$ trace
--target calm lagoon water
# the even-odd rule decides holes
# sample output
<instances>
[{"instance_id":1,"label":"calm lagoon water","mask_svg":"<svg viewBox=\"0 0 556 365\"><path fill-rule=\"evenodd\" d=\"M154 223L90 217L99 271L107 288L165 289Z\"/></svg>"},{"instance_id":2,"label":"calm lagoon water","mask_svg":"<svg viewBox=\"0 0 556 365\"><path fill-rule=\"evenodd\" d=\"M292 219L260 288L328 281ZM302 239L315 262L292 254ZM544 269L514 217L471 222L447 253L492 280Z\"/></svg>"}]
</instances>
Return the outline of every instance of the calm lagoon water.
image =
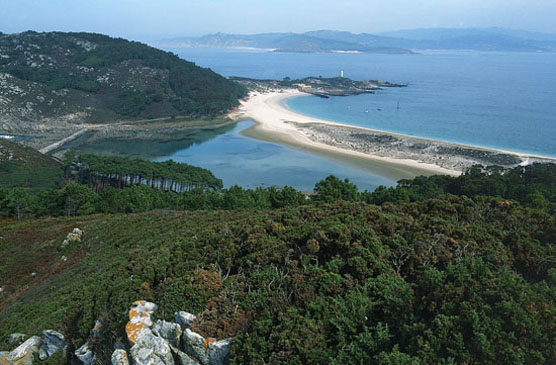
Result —
<instances>
[{"instance_id":1,"label":"calm lagoon water","mask_svg":"<svg viewBox=\"0 0 556 365\"><path fill-rule=\"evenodd\" d=\"M245 187L251 188L289 185L304 191L312 191L316 182L331 174L344 178L348 178L361 189L373 190L379 185L394 185L394 181L375 175L319 157L294 150L272 143L262 142L239 135L242 130L254 124L250 122L241 122L228 132L212 139L189 147L157 160L173 159L178 162L184 162L209 169L217 176L223 180L226 187L236 184Z\"/></svg>"}]
</instances>

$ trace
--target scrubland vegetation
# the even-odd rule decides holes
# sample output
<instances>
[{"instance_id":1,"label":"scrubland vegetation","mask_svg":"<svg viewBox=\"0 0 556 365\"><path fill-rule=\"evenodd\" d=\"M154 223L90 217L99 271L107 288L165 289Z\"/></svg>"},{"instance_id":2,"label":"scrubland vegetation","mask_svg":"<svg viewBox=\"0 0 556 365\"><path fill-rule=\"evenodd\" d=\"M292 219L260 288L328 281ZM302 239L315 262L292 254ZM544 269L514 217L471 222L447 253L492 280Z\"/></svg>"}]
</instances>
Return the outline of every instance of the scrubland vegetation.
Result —
<instances>
[{"instance_id":1,"label":"scrubland vegetation","mask_svg":"<svg viewBox=\"0 0 556 365\"><path fill-rule=\"evenodd\" d=\"M59 168L75 180L61 188L32 190L28 185L0 189L0 236L0 287L0 349L11 332L37 333L46 328L58 329L70 339L66 361L71 361L73 350L85 341L97 317L105 322L101 335L93 344L101 362L111 353L114 341L125 339L126 312L133 300L146 299L161 305L155 316L171 320L175 311L185 310L199 315L195 330L206 336L222 338L234 336L231 363L434 364L543 364L556 358L554 341L556 260L556 165L540 164L508 170L475 166L460 177L433 176L400 181L396 188L380 187L373 192L359 192L352 183L331 176L317 183L310 197L291 188L247 190L236 186L228 189L207 185L179 193L168 188L168 184L150 185L147 180L169 165L117 159L101 166L117 166L115 171L92 167L99 161L87 156ZM116 178L127 183L117 187L79 180L79 173L69 173L80 164L90 172L138 176L142 179ZM63 246L61 241L76 226L84 231L82 241ZM171 171L198 171L184 166ZM18 198L26 203L16 212Z\"/></svg>"}]
</instances>

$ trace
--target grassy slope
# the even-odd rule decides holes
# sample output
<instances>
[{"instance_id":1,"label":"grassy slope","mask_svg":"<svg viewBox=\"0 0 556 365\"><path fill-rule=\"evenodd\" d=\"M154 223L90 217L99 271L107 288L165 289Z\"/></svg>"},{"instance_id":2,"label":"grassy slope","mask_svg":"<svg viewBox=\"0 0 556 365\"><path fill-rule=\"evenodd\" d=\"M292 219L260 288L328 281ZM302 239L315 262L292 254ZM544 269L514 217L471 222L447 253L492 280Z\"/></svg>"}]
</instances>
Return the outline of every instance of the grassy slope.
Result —
<instances>
[{"instance_id":1,"label":"grassy slope","mask_svg":"<svg viewBox=\"0 0 556 365\"><path fill-rule=\"evenodd\" d=\"M40 153L34 149L20 144L3 139L0 139L0 186L7 187L44 188L52 188L59 187L63 181L62 170L59 162L48 156Z\"/></svg>"},{"instance_id":2,"label":"grassy slope","mask_svg":"<svg viewBox=\"0 0 556 365\"><path fill-rule=\"evenodd\" d=\"M123 340L127 309L132 300L149 299L161 305L155 316L170 320L177 309L203 314L196 330L218 338L235 335L234 358L237 362L315 363L357 361L357 356L372 356L359 360L368 362L405 352L430 363L449 358L458 363L503 361L509 363L521 358L530 363L541 363L555 354L550 323L554 323L554 283L549 280L549 265L543 258L554 256L555 217L491 199L478 203L463 197L384 207L345 203L271 211L164 212L130 215L104 215L70 219L66 218L0 222L0 258L0 276L4 290L0 302L0 342L11 332L37 333L46 328L59 329L72 339L69 350L81 345L97 317L106 321L98 353L109 353L114 340ZM83 242L61 249L62 240L75 226L85 230Z\"/></svg>"}]
</instances>

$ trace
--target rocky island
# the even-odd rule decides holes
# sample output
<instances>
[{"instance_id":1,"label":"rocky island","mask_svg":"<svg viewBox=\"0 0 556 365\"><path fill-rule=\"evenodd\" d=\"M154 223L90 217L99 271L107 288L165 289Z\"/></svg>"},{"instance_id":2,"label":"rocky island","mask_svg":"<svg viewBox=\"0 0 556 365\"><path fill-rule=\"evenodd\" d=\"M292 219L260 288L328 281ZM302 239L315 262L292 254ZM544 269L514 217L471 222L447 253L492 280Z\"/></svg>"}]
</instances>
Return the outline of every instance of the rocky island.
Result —
<instances>
[{"instance_id":1,"label":"rocky island","mask_svg":"<svg viewBox=\"0 0 556 365\"><path fill-rule=\"evenodd\" d=\"M259 80L247 78L231 77L231 79L245 86L250 90L265 91L274 89L295 88L306 93L325 98L332 96L347 96L371 93L384 88L395 87L407 87L407 84L397 83L379 80L364 80L358 81L350 79L346 77L341 76L332 78L314 77L309 77L293 80L287 77L282 80Z\"/></svg>"}]
</instances>

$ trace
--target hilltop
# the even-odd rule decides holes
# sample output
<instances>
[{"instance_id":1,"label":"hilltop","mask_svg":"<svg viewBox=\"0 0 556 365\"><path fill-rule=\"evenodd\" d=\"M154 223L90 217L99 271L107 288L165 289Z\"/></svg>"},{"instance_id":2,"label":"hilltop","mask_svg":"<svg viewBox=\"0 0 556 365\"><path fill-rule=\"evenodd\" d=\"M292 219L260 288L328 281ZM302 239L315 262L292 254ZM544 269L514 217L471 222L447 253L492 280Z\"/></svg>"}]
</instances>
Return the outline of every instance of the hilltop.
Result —
<instances>
[{"instance_id":1,"label":"hilltop","mask_svg":"<svg viewBox=\"0 0 556 365\"><path fill-rule=\"evenodd\" d=\"M238 99L244 96L246 91L243 87L213 72L181 59L176 55L153 48L144 44L92 33L64 33L58 32L42 33L30 32L8 35L0 33L0 129L3 134L40 136L55 133L61 129L75 132L77 126L86 123L107 123L124 120L149 119L160 117L182 116L186 118L209 118L222 114L238 104Z\"/></svg>"}]
</instances>

